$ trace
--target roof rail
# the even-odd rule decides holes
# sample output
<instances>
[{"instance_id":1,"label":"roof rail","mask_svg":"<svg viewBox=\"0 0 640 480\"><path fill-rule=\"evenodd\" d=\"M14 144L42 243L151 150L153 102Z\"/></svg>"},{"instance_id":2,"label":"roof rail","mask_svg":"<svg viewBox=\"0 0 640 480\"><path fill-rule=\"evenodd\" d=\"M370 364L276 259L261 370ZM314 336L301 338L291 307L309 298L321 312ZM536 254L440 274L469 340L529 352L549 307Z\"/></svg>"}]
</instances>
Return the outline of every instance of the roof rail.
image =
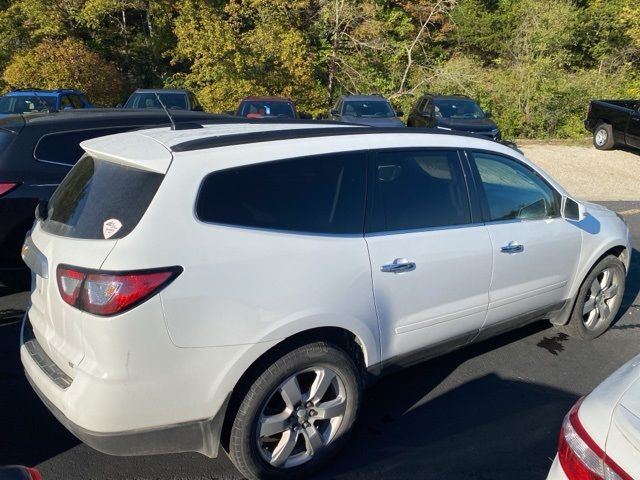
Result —
<instances>
[{"instance_id":1,"label":"roof rail","mask_svg":"<svg viewBox=\"0 0 640 480\"><path fill-rule=\"evenodd\" d=\"M338 136L377 134L387 134L391 133L404 135L409 134L446 135L459 136L494 141L480 135L454 131L446 131L435 128L387 128L369 127L361 125L347 124L348 126L331 128L330 127L320 128L290 129L263 131L225 135L215 135L187 141L173 145L170 149L174 152L183 152L251 143L257 143L284 140ZM337 126L336 122L323 122L331 123ZM219 122L210 122L214 124Z\"/></svg>"}]
</instances>

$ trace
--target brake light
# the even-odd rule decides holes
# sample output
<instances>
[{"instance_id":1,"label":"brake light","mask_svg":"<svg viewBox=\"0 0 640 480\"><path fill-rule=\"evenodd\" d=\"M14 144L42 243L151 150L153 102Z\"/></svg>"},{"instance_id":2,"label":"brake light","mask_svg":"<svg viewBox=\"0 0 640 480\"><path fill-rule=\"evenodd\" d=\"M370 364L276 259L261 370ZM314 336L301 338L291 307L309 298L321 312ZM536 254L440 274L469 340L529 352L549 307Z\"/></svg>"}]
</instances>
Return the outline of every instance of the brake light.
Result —
<instances>
[{"instance_id":1,"label":"brake light","mask_svg":"<svg viewBox=\"0 0 640 480\"><path fill-rule=\"evenodd\" d=\"M182 267L172 267L160 269L128 272L105 272L77 269L73 267L59 266L57 270L57 280L60 293L65 302L79 309L95 315L108 316L121 313L145 301L165 287L182 272Z\"/></svg>"},{"instance_id":2,"label":"brake light","mask_svg":"<svg viewBox=\"0 0 640 480\"><path fill-rule=\"evenodd\" d=\"M605 453L588 434L579 420L578 412L583 399L580 399L567 415L564 420L560 434L558 456L561 466L569 480L633 480L628 474L609 457Z\"/></svg>"},{"instance_id":3,"label":"brake light","mask_svg":"<svg viewBox=\"0 0 640 480\"><path fill-rule=\"evenodd\" d=\"M14 189L19 185L19 183L11 182L0 182L0 198Z\"/></svg>"}]
</instances>

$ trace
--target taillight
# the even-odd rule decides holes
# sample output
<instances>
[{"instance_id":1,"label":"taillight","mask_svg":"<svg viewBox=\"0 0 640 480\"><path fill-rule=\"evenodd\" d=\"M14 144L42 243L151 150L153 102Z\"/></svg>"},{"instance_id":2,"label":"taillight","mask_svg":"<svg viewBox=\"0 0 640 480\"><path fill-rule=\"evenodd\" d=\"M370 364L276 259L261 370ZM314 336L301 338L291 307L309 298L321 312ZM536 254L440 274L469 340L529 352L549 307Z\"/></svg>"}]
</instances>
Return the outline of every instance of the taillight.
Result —
<instances>
[{"instance_id":1,"label":"taillight","mask_svg":"<svg viewBox=\"0 0 640 480\"><path fill-rule=\"evenodd\" d=\"M86 270L60 265L57 269L57 280L60 293L65 302L79 309L95 315L108 316L121 313L145 301L165 287L182 272L182 267L172 267L160 269L128 272L105 272Z\"/></svg>"},{"instance_id":2,"label":"taillight","mask_svg":"<svg viewBox=\"0 0 640 480\"><path fill-rule=\"evenodd\" d=\"M27 468L27 470L31 478L31 480L42 480L42 477L40 473L37 469L33 468Z\"/></svg>"},{"instance_id":3,"label":"taillight","mask_svg":"<svg viewBox=\"0 0 640 480\"><path fill-rule=\"evenodd\" d=\"M558 458L568 480L633 480L628 474L609 457L605 453L588 434L579 420L578 412L583 399L580 399L564 419L560 435L558 451Z\"/></svg>"},{"instance_id":4,"label":"taillight","mask_svg":"<svg viewBox=\"0 0 640 480\"><path fill-rule=\"evenodd\" d=\"M11 182L0 182L0 198L14 189L19 185L19 183Z\"/></svg>"}]
</instances>

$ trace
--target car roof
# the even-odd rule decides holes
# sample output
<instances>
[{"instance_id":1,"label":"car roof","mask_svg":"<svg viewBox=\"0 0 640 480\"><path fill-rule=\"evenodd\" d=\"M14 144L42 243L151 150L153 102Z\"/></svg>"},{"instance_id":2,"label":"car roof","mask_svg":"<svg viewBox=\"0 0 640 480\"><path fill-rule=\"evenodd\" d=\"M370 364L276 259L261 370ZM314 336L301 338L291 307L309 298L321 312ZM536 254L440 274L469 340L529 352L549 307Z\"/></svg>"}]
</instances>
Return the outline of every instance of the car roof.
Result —
<instances>
[{"instance_id":1,"label":"car roof","mask_svg":"<svg viewBox=\"0 0 640 480\"><path fill-rule=\"evenodd\" d=\"M59 94L68 93L80 93L75 90L48 90L32 89L24 90L17 90L11 91L5 94L5 96L34 96L34 93L40 96L54 96Z\"/></svg>"},{"instance_id":2,"label":"car roof","mask_svg":"<svg viewBox=\"0 0 640 480\"><path fill-rule=\"evenodd\" d=\"M137 89L132 93L162 93L181 94L185 94L189 93L187 90L183 89L174 89L159 88L155 89Z\"/></svg>"},{"instance_id":3,"label":"car roof","mask_svg":"<svg viewBox=\"0 0 640 480\"><path fill-rule=\"evenodd\" d=\"M388 102L388 99L381 95L377 95L373 94L371 95L343 95L343 100L352 100L361 101L372 100L376 100L380 101L380 100Z\"/></svg>"},{"instance_id":4,"label":"car roof","mask_svg":"<svg viewBox=\"0 0 640 480\"><path fill-rule=\"evenodd\" d=\"M425 97L430 97L434 99L460 99L473 100L473 99L465 95L459 94L461 95L425 95Z\"/></svg>"},{"instance_id":5,"label":"car roof","mask_svg":"<svg viewBox=\"0 0 640 480\"><path fill-rule=\"evenodd\" d=\"M58 124L68 122L88 122L102 120L124 121L137 120L144 121L145 119L166 118L166 123L169 124L169 119L166 114L162 109L151 109L93 108L91 109L79 109L51 112L42 112L23 114L17 114L5 117L5 122L9 123L13 117L16 121L30 125L35 125L51 123ZM228 116L212 114L204 112L197 112L185 110L172 110L171 114L175 121L181 121L204 122L222 118L229 118Z\"/></svg>"},{"instance_id":6,"label":"car roof","mask_svg":"<svg viewBox=\"0 0 640 480\"><path fill-rule=\"evenodd\" d=\"M244 98L243 97L242 101L279 101L293 103L292 99L286 97L274 96L248 96Z\"/></svg>"}]
</instances>

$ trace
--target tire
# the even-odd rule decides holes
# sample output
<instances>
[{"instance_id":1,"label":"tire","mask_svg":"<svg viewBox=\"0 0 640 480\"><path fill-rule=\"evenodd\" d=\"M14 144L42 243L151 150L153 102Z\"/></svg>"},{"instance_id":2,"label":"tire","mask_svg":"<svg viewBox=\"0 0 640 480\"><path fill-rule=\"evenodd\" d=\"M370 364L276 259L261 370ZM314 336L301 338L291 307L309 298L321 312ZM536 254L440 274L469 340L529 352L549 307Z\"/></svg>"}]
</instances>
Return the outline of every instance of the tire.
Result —
<instances>
[{"instance_id":1,"label":"tire","mask_svg":"<svg viewBox=\"0 0 640 480\"><path fill-rule=\"evenodd\" d=\"M613 134L612 125L605 123L599 123L596 127L593 134L593 143L596 149L601 150L608 150L612 149L615 145Z\"/></svg>"},{"instance_id":2,"label":"tire","mask_svg":"<svg viewBox=\"0 0 640 480\"><path fill-rule=\"evenodd\" d=\"M563 326L556 326L557 329L575 338L586 340L591 340L600 336L609 328L616 316L620 307L624 293L625 285L625 270L621 261L613 255L609 255L600 261L590 272L585 279L579 290L575 304L568 323Z\"/></svg>"},{"instance_id":3,"label":"tire","mask_svg":"<svg viewBox=\"0 0 640 480\"><path fill-rule=\"evenodd\" d=\"M351 430L358 412L361 394L360 373L353 359L342 349L324 342L316 342L294 349L280 358L260 374L245 394L232 425L229 442L229 456L241 473L249 479L282 479L305 478L322 466L343 444Z\"/></svg>"}]
</instances>

